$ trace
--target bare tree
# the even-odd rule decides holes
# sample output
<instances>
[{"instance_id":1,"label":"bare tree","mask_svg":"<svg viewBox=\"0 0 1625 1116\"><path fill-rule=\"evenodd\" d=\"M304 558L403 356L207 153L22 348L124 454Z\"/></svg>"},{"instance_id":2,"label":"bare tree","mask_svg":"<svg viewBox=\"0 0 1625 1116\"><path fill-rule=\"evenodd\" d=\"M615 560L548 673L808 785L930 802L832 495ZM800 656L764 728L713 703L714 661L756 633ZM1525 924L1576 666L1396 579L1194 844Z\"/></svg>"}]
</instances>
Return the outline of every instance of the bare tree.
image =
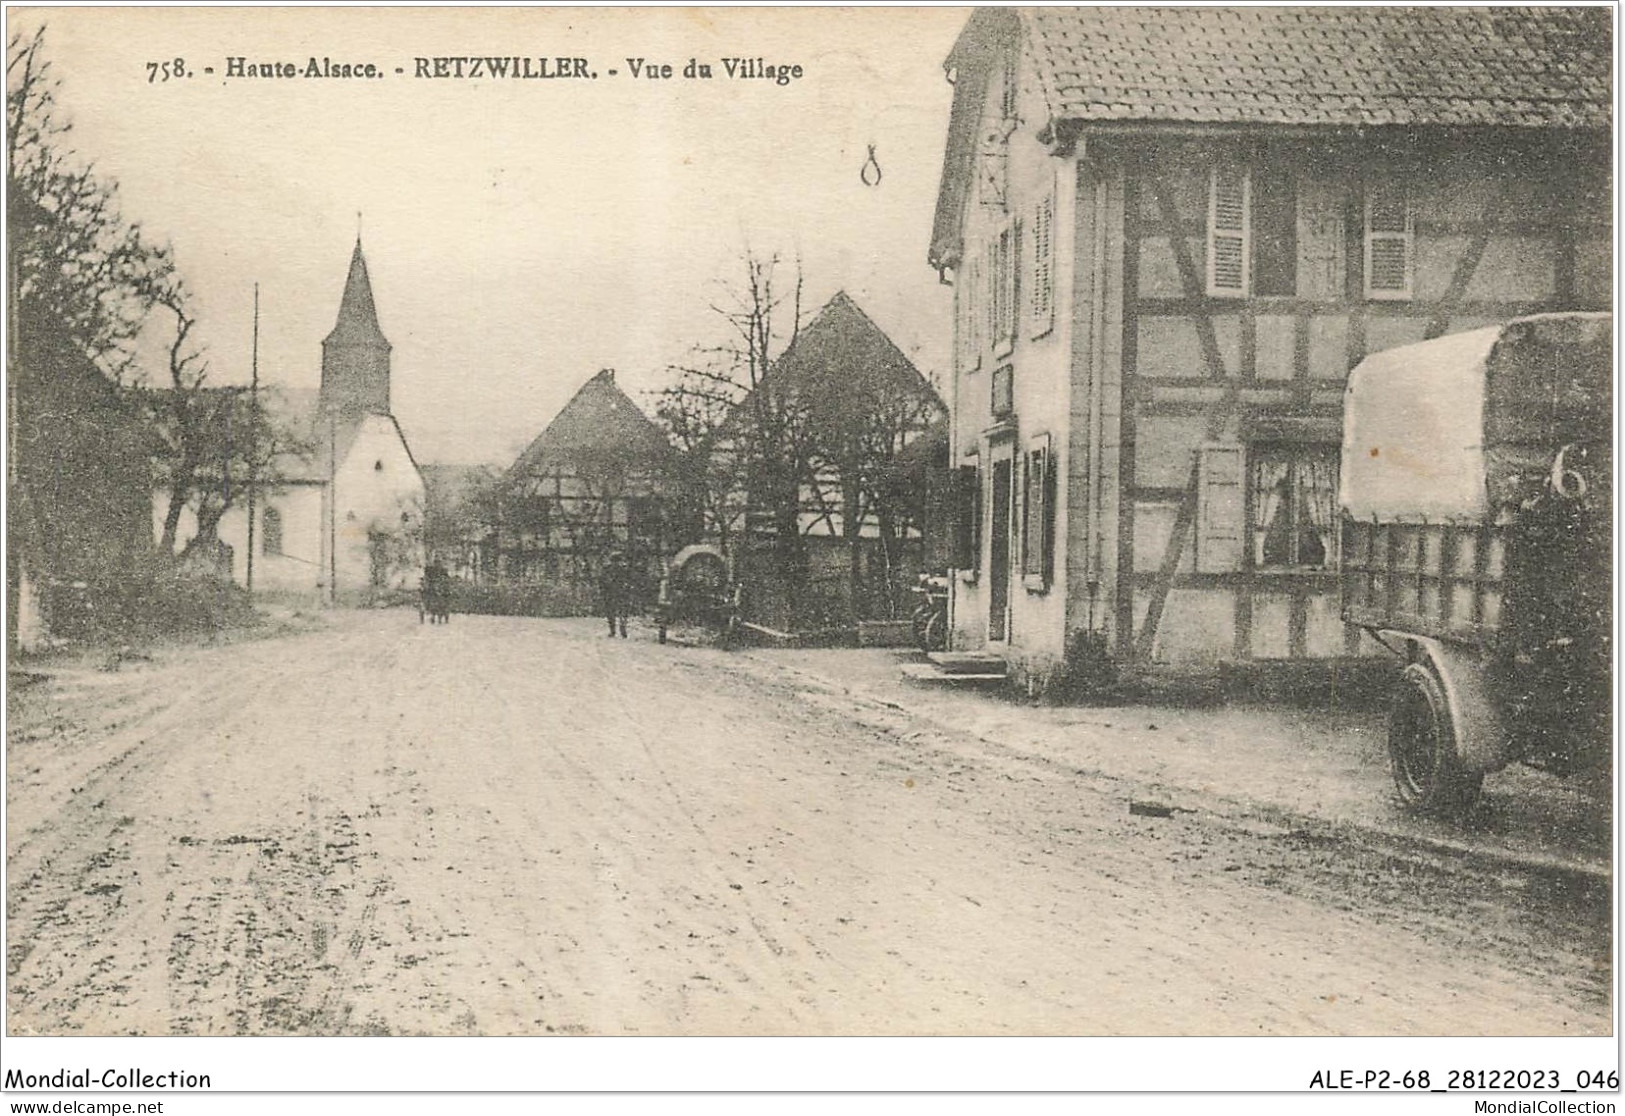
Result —
<instances>
[{"instance_id":1,"label":"bare tree","mask_svg":"<svg viewBox=\"0 0 1625 1116\"><path fill-rule=\"evenodd\" d=\"M902 565L902 547L910 532L921 529L925 517L921 477L916 463L906 458L903 451L944 415L942 404L925 380L875 374L844 377L841 382L812 392L811 424L824 486L837 489L841 531L849 553L849 587L854 607L860 609L865 594L876 597L887 615L895 616L899 606L894 577ZM879 547L880 570L865 584L863 569L863 529L872 524Z\"/></svg>"},{"instance_id":2,"label":"bare tree","mask_svg":"<svg viewBox=\"0 0 1625 1116\"><path fill-rule=\"evenodd\" d=\"M274 456L291 441L251 404L245 389L212 387L206 356L195 335L197 318L169 247L155 244L119 213L116 185L96 174L71 146L72 125L58 109L59 82L45 53L45 31L14 32L7 43L8 224L15 306L22 330L49 333L52 345L70 344L112 382L150 429L151 480L169 495L159 548L173 554L182 511L191 505L199 527L190 546L212 544L219 520L254 478L269 483ZM154 373L139 361L144 333L167 329L162 341L164 367ZM51 374L50 367L20 367L18 376ZM43 346L24 336L21 347L36 352Z\"/></svg>"},{"instance_id":3,"label":"bare tree","mask_svg":"<svg viewBox=\"0 0 1625 1116\"><path fill-rule=\"evenodd\" d=\"M807 401L793 388L770 375L776 360L795 340L801 324L802 276L798 262L790 279L783 276L784 260L777 254L763 256L747 251L743 258L743 282L723 287L723 296L710 307L727 326L722 343L697 347L693 363L673 369L678 381L659 395L655 412L681 452L683 486L706 529L727 547L763 540L779 580L796 596L805 580L806 551L801 529L803 494L814 461Z\"/></svg>"},{"instance_id":4,"label":"bare tree","mask_svg":"<svg viewBox=\"0 0 1625 1116\"><path fill-rule=\"evenodd\" d=\"M848 297L838 296L804 328L801 320L799 271L792 291L774 283L776 259L746 258L745 283L730 290L731 300L714 308L732 327L729 344L698 350L696 363L674 370L678 381L661 395L655 411L683 456L686 487L702 511L706 532L728 546L738 525L745 529L745 556L771 556L772 578L786 590L792 615L805 620L802 602L830 614L872 612L868 598L887 616L896 612L895 583L905 541L921 526L920 477L903 449L944 416L942 405L929 384ZM848 549L850 574L843 601L813 599L807 566L809 535L821 532L841 538ZM793 308L793 326L776 331L775 312Z\"/></svg>"},{"instance_id":5,"label":"bare tree","mask_svg":"<svg viewBox=\"0 0 1625 1116\"><path fill-rule=\"evenodd\" d=\"M173 331L167 339L162 384L139 383L132 393L139 401L155 438L154 483L168 497L158 549L163 553L175 554L182 513L190 506L197 528L180 552L185 557L216 544L219 524L228 510L245 497L251 484L273 489L281 480L276 465L283 454L308 452L313 448L272 417L276 409L260 405L245 385L212 386L207 355L194 338L196 321L187 287L172 270L148 278L144 291L152 306L173 317Z\"/></svg>"},{"instance_id":6,"label":"bare tree","mask_svg":"<svg viewBox=\"0 0 1625 1116\"><path fill-rule=\"evenodd\" d=\"M132 364L137 339L151 307L143 289L152 278L172 269L168 251L147 241L138 225L126 222L119 213L115 185L99 177L70 145L72 126L61 114L57 101L59 82L44 54L44 27L29 33L14 31L7 44L8 243L17 303L26 321L42 323L71 342L111 378L117 382Z\"/></svg>"}]
</instances>

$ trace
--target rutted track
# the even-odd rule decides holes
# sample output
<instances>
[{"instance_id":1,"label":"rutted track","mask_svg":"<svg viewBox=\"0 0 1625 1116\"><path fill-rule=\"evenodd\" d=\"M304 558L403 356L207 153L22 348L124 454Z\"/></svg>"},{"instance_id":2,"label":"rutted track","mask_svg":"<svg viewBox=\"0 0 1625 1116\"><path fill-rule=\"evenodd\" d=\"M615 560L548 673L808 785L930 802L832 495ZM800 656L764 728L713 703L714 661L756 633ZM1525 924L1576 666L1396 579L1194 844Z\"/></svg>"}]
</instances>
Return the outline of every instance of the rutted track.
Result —
<instances>
[{"instance_id":1,"label":"rutted track","mask_svg":"<svg viewBox=\"0 0 1625 1116\"><path fill-rule=\"evenodd\" d=\"M43 1033L460 1034L1220 1034L1597 1033L1609 1028L1606 926L1595 927L1596 903L1530 895L1528 886L1188 817L1134 819L1086 778L964 739L879 731L781 681L745 674L723 653L601 638L594 622L459 617L440 628L401 612L340 616L329 631L164 656L111 674L63 674L14 698L8 793L10 1026Z\"/></svg>"}]
</instances>

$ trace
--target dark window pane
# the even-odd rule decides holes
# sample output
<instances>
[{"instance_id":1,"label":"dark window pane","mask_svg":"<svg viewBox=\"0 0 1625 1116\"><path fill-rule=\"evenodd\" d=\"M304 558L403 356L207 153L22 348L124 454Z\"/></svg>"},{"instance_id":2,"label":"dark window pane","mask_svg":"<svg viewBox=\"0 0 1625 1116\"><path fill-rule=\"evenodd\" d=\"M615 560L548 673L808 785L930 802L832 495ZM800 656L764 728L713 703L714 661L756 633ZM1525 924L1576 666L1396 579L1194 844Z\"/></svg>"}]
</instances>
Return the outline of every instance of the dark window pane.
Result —
<instances>
[{"instance_id":1,"label":"dark window pane","mask_svg":"<svg viewBox=\"0 0 1625 1116\"><path fill-rule=\"evenodd\" d=\"M980 546L979 529L980 486L977 467L973 466L960 466L956 475L957 483L955 518L955 542L952 563L955 569L972 570L977 567Z\"/></svg>"},{"instance_id":2,"label":"dark window pane","mask_svg":"<svg viewBox=\"0 0 1625 1116\"><path fill-rule=\"evenodd\" d=\"M1297 264L1295 183L1290 174L1261 170L1253 178L1253 284L1255 295L1291 296L1296 294L1296 276Z\"/></svg>"},{"instance_id":3,"label":"dark window pane","mask_svg":"<svg viewBox=\"0 0 1625 1116\"><path fill-rule=\"evenodd\" d=\"M996 417L1009 416L1013 411L1013 366L1005 365L995 370L991 383L992 390L991 407L992 414Z\"/></svg>"}]
</instances>

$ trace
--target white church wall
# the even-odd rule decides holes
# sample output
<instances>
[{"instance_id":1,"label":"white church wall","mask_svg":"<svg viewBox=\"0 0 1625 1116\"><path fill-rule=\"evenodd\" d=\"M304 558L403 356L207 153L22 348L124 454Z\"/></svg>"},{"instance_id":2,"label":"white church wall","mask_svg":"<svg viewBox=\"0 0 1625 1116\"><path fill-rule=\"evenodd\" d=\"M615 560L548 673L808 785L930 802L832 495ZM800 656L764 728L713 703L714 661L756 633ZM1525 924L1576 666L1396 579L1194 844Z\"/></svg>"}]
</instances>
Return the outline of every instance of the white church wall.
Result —
<instances>
[{"instance_id":1,"label":"white church wall","mask_svg":"<svg viewBox=\"0 0 1625 1116\"><path fill-rule=\"evenodd\" d=\"M255 511L257 520L254 542L254 586L256 590L316 593L322 578L322 486L313 484L290 485L273 492L258 494ZM247 585L248 550L248 514L246 502L236 504L224 514L217 528L218 539L232 549L232 581ZM281 553L266 553L265 513L273 508L282 520ZM176 529L177 553L196 536L197 524L195 515L189 506L183 510ZM160 491L154 495L154 541L160 541L168 504L168 494Z\"/></svg>"},{"instance_id":2,"label":"white church wall","mask_svg":"<svg viewBox=\"0 0 1625 1116\"><path fill-rule=\"evenodd\" d=\"M414 588L418 583L423 562L421 537L424 495L423 481L393 421L383 416L365 417L335 477L337 504L333 527L335 539L337 584L340 594L366 591L372 584L372 539L377 535L389 536L390 555L384 581L389 588Z\"/></svg>"}]
</instances>

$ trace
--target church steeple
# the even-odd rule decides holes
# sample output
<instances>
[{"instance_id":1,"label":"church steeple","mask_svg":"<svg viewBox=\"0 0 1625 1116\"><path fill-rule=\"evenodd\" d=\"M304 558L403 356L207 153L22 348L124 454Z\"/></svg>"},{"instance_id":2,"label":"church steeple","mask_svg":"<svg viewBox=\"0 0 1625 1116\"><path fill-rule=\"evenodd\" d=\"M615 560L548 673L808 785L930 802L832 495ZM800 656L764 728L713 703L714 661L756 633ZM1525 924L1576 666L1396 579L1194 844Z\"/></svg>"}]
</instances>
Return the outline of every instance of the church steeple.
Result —
<instances>
[{"instance_id":1,"label":"church steeple","mask_svg":"<svg viewBox=\"0 0 1625 1116\"><path fill-rule=\"evenodd\" d=\"M389 414L390 346L380 327L365 258L358 235L335 325L323 342L321 400L324 409L333 413L340 423L350 421L368 413Z\"/></svg>"}]
</instances>

